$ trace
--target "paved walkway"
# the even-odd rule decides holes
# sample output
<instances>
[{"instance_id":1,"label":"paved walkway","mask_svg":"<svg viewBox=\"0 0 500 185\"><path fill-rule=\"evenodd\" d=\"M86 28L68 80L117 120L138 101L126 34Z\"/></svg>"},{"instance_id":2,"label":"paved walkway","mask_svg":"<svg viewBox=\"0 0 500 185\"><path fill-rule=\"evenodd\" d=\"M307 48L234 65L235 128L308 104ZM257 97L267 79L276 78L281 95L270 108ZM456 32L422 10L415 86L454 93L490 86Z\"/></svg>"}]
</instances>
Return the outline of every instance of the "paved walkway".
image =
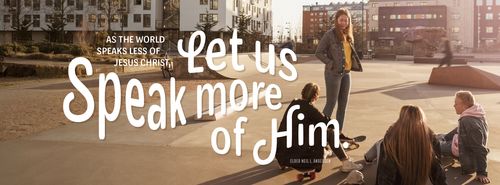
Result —
<instances>
[{"instance_id":1,"label":"paved walkway","mask_svg":"<svg viewBox=\"0 0 500 185\"><path fill-rule=\"evenodd\" d=\"M231 114L221 120L210 122L197 122L189 121L187 126L179 126L173 129L167 126L165 130L151 131L146 125L141 128L134 128L128 123L124 109L117 121L106 125L107 132L105 141L98 140L97 116L85 123L67 125L31 136L0 143L0 184L239 184L295 184L295 171L281 171L275 163L265 166L260 166L255 163L252 157L253 146L259 139L271 139L271 119L276 118L280 120L289 102L299 96L301 88L308 82L317 82L321 87L321 97L317 103L317 108L322 108L325 102L325 89L323 79L323 64L317 61L295 65L299 72L299 79L293 82L287 82L275 76L257 74L241 78L250 89L252 82L276 83L281 87L283 107L277 111L272 111L267 108L263 99L259 100L259 110L253 110L249 107L241 112ZM456 126L456 116L453 109L454 92L463 88L444 86L427 85L427 80L434 65L416 64L405 62L371 60L364 62L365 73L353 73L352 90L344 129L348 136L365 135L369 138L358 149L347 153L356 160L361 160L364 153L373 143L382 137L390 124L396 120L401 106L405 104L413 104L422 107L426 114L430 126L438 133L447 132ZM488 170L494 184L500 182L500 143L496 142L500 139L500 91L472 89L478 102L482 103L488 113L489 129L489 146L492 150L489 155ZM330 158L329 162L324 165L316 180L305 182L309 184L338 184L347 174L339 172L340 162L335 158ZM215 127L224 127L230 132L232 144L229 154L219 156L211 149L210 138L212 132ZM242 143L242 157L235 156L234 138L232 131L235 122L239 116L248 116L249 122L242 125L245 130ZM196 92L187 92L182 102L186 116L195 114ZM471 181L471 177L459 175L461 170L449 167L447 174L449 184L461 184ZM371 165L364 171L368 184L373 184L375 172ZM488 68L491 72L500 71L500 65L484 64L474 64L481 68ZM135 112L136 117L140 115L147 115L147 109L140 109ZM261 153L261 157L266 157L271 147L267 146ZM225 82L228 90L232 81Z\"/></svg>"}]
</instances>

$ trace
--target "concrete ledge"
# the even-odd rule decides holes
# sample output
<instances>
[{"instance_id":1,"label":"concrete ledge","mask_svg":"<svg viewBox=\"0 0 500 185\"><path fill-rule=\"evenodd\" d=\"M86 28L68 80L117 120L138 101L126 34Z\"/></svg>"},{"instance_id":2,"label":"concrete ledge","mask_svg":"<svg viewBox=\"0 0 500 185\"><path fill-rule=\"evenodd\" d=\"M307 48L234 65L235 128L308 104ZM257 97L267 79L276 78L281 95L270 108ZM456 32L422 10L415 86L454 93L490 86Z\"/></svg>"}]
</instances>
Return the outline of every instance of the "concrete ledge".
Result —
<instances>
[{"instance_id":1,"label":"concrete ledge","mask_svg":"<svg viewBox=\"0 0 500 185\"><path fill-rule=\"evenodd\" d=\"M68 77L68 66L56 65L46 65L28 64L6 63L2 63L0 68L2 68L3 73L0 75L6 76L17 77L21 77L36 76L42 78L47 78ZM85 72L83 66L78 66L76 72L77 76L82 76Z\"/></svg>"},{"instance_id":2,"label":"concrete ledge","mask_svg":"<svg viewBox=\"0 0 500 185\"><path fill-rule=\"evenodd\" d=\"M396 59L396 55L394 54L376 54L375 53L374 58L379 59L395 60Z\"/></svg>"},{"instance_id":3,"label":"concrete ledge","mask_svg":"<svg viewBox=\"0 0 500 185\"><path fill-rule=\"evenodd\" d=\"M414 56L410 55L396 55L396 61L412 61L414 60Z\"/></svg>"},{"instance_id":4,"label":"concrete ledge","mask_svg":"<svg viewBox=\"0 0 500 185\"><path fill-rule=\"evenodd\" d=\"M431 75L429 79L429 84L441 85L445 85L465 87L500 90L500 76L469 66L457 66L453 67L449 67L433 68Z\"/></svg>"},{"instance_id":5,"label":"concrete ledge","mask_svg":"<svg viewBox=\"0 0 500 185\"><path fill-rule=\"evenodd\" d=\"M440 64L441 60L441 58L437 58L423 57L415 57L414 62L414 63L431 64ZM467 59L465 58L453 58L451 64L467 64Z\"/></svg>"}]
</instances>

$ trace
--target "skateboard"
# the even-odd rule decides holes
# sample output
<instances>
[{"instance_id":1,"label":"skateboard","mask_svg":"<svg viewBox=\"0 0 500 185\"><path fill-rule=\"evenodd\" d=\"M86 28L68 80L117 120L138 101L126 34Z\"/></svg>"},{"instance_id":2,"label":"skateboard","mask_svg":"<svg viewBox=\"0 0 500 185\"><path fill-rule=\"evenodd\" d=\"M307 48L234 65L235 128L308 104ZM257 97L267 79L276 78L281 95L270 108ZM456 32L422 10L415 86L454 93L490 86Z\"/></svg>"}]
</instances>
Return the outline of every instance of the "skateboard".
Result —
<instances>
[{"instance_id":1,"label":"skateboard","mask_svg":"<svg viewBox=\"0 0 500 185\"><path fill-rule=\"evenodd\" d=\"M353 140L341 140L341 144L344 149L349 150L354 150L358 148L359 148L360 145L358 143L366 140L366 136L362 135L358 136L355 137L351 139Z\"/></svg>"},{"instance_id":2,"label":"skateboard","mask_svg":"<svg viewBox=\"0 0 500 185\"><path fill-rule=\"evenodd\" d=\"M314 180L316 177L316 172L320 172L319 171L318 169L294 169L300 172L296 176L296 178L298 182L302 182L305 178L309 178L309 180ZM280 164L279 166L281 170L285 171L286 170L290 167L286 166Z\"/></svg>"},{"instance_id":3,"label":"skateboard","mask_svg":"<svg viewBox=\"0 0 500 185\"><path fill-rule=\"evenodd\" d=\"M298 182L302 182L306 177L310 179L310 180L314 180L316 176L316 174L315 170L311 170L313 171L306 171L302 173L297 174L297 180Z\"/></svg>"}]
</instances>

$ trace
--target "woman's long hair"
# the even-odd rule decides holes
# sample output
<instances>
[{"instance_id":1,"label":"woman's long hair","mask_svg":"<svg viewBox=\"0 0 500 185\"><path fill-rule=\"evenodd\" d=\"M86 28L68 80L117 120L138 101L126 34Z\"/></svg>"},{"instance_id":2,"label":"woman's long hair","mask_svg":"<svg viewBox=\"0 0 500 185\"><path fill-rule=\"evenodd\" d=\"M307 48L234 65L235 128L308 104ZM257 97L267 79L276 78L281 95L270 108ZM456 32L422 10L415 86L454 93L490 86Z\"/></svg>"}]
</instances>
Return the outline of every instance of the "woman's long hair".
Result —
<instances>
[{"instance_id":1,"label":"woman's long hair","mask_svg":"<svg viewBox=\"0 0 500 185\"><path fill-rule=\"evenodd\" d=\"M354 42L353 30L352 25L351 16L348 10L344 8L340 8L336 13L333 20L334 24L335 28L336 27L335 31L335 35L336 35L338 41L344 41L344 39L343 35L345 34L348 42ZM344 15L348 17L348 21L349 23L345 30L340 30L338 24L338 18L342 15Z\"/></svg>"},{"instance_id":2,"label":"woman's long hair","mask_svg":"<svg viewBox=\"0 0 500 185\"><path fill-rule=\"evenodd\" d=\"M402 184L407 185L421 185L426 183L429 175L434 154L432 143L433 132L426 124L426 119L422 110L418 106L406 105L401 108L398 120L388 130L384 138L384 148L388 157L394 160L402 177Z\"/></svg>"}]
</instances>

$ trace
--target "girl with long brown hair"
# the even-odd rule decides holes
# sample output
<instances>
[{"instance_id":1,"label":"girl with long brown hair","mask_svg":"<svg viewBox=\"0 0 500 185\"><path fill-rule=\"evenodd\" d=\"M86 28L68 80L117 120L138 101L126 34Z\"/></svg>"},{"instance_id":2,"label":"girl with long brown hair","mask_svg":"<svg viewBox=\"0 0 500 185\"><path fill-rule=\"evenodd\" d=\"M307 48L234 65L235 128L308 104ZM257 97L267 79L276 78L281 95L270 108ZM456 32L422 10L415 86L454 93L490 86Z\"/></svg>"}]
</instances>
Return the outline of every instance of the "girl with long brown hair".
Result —
<instances>
[{"instance_id":1,"label":"girl with long brown hair","mask_svg":"<svg viewBox=\"0 0 500 185\"><path fill-rule=\"evenodd\" d=\"M401 108L398 120L388 129L383 140L380 145L380 153L377 171L377 184L392 184L415 185L421 185L426 184L429 180L434 184L446 184L446 178L437 156L439 156L439 145L432 130L427 126L424 112L418 106L410 105L406 105Z\"/></svg>"},{"instance_id":2,"label":"girl with long brown hair","mask_svg":"<svg viewBox=\"0 0 500 185\"><path fill-rule=\"evenodd\" d=\"M321 62L325 63L325 68L324 75L326 86L326 96L327 101L323 110L324 115L329 118L331 117L335 106L337 103L337 110L335 119L339 122L340 130L342 130L350 92L351 82L350 71L362 71L361 63L353 44L354 40L353 31L349 10L341 8L336 13L333 19L333 25L335 26L324 34L316 50L316 55ZM341 134L340 139L343 140L352 140L352 139Z\"/></svg>"}]
</instances>

